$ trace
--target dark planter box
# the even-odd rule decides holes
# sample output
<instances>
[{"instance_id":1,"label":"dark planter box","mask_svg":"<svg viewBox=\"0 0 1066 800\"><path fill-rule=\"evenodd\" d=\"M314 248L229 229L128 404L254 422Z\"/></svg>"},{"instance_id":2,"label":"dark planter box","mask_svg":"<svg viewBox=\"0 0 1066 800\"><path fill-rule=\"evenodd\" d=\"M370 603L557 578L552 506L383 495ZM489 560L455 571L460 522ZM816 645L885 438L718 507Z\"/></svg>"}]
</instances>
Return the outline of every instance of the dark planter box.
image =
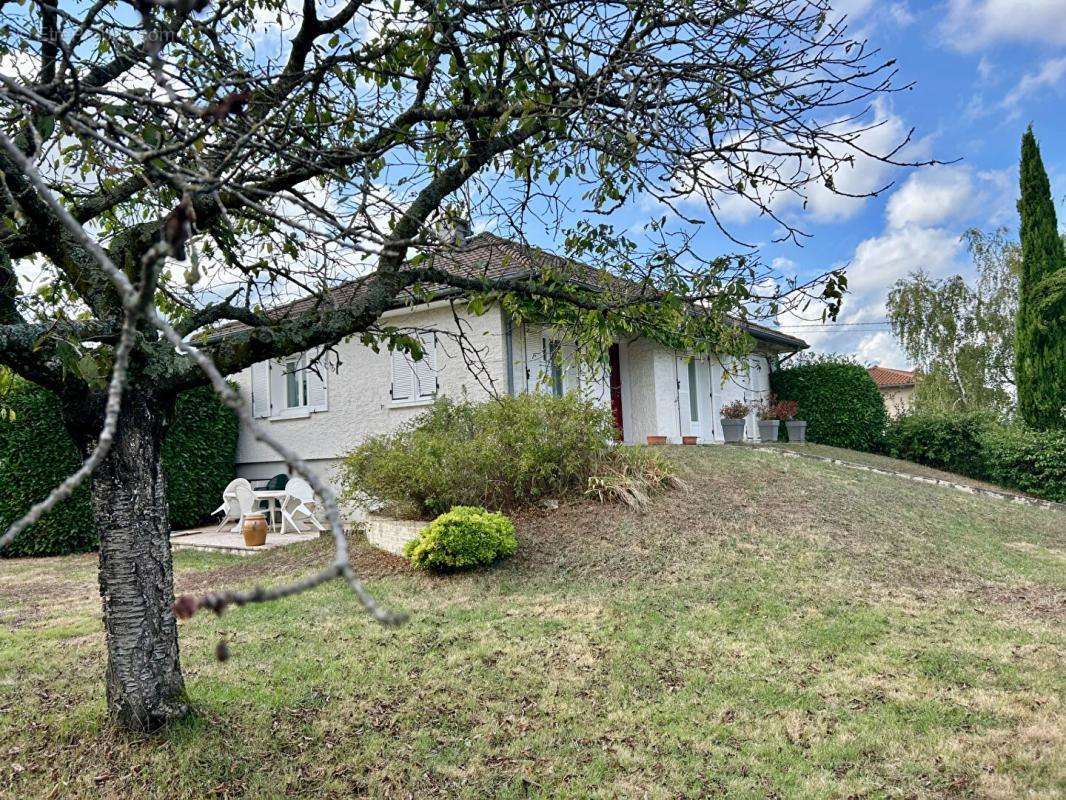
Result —
<instances>
[{"instance_id":1,"label":"dark planter box","mask_svg":"<svg viewBox=\"0 0 1066 800\"><path fill-rule=\"evenodd\" d=\"M762 442L777 442L779 437L780 420L773 419L771 420L759 420L759 435Z\"/></svg>"},{"instance_id":2,"label":"dark planter box","mask_svg":"<svg viewBox=\"0 0 1066 800\"><path fill-rule=\"evenodd\" d=\"M746 421L743 419L731 419L722 417L721 419L724 441L727 443L738 443L743 441Z\"/></svg>"},{"instance_id":3,"label":"dark planter box","mask_svg":"<svg viewBox=\"0 0 1066 800\"><path fill-rule=\"evenodd\" d=\"M789 420L785 422L790 443L806 443L806 433L807 421Z\"/></svg>"}]
</instances>

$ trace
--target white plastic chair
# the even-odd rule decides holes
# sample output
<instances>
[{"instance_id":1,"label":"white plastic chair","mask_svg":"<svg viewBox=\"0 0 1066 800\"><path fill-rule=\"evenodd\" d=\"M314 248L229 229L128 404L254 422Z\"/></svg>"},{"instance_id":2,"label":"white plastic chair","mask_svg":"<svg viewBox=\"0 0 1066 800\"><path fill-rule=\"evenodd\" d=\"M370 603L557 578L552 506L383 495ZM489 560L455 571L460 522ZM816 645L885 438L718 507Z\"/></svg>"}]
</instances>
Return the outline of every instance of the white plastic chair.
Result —
<instances>
[{"instance_id":1,"label":"white plastic chair","mask_svg":"<svg viewBox=\"0 0 1066 800\"><path fill-rule=\"evenodd\" d=\"M239 511L239 520L233 531L238 533L242 530L245 517L254 513L262 513L258 507L258 503L253 490L248 482L244 481L243 483L238 483L234 488L234 495Z\"/></svg>"},{"instance_id":2,"label":"white plastic chair","mask_svg":"<svg viewBox=\"0 0 1066 800\"><path fill-rule=\"evenodd\" d=\"M314 514L316 504L312 487L304 480L300 478L291 478L285 487L286 495L281 504L282 526L282 533L286 533L286 529L288 525L296 532L303 531L297 520L307 519L320 532L325 530Z\"/></svg>"},{"instance_id":3,"label":"white plastic chair","mask_svg":"<svg viewBox=\"0 0 1066 800\"><path fill-rule=\"evenodd\" d=\"M223 515L217 530L221 530L228 521L241 520L243 516L236 492L237 486L244 486L251 490L250 482L243 478L237 478L229 483L224 491L222 504L212 512L212 516L219 513Z\"/></svg>"}]
</instances>

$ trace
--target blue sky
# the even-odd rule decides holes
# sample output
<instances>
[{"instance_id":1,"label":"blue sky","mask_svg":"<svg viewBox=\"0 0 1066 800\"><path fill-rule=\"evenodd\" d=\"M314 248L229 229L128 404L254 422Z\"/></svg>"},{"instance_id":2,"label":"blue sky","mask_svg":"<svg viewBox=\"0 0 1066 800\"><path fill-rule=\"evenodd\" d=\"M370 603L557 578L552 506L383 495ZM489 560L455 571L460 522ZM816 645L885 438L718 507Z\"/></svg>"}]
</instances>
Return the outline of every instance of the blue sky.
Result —
<instances>
[{"instance_id":1,"label":"blue sky","mask_svg":"<svg viewBox=\"0 0 1066 800\"><path fill-rule=\"evenodd\" d=\"M916 82L914 88L886 99L875 107L886 142L914 127L913 157L957 162L950 165L898 170L873 162L858 162L843 179L855 187L874 188L891 181L893 185L877 198L858 201L824 195L817 196L805 212L797 207L790 218L812 236L802 246L773 244L774 227L738 206L729 220L729 229L744 241L759 243L763 259L802 277L847 264L852 294L846 299L839 326L827 330L805 327L788 330L808 340L816 351L850 353L864 363L908 367L886 326L883 301L893 281L920 267L937 276L973 271L959 236L970 227L989 229L1004 225L1017 236L1017 164L1021 136L1030 121L1040 143L1062 224L1066 209L1066 0L948 0L944 2L841 0L833 5L850 16L850 30L898 60L900 83ZM706 230L700 240L709 253L736 250L722 236ZM805 321L787 318L782 324L799 325Z\"/></svg>"}]
</instances>

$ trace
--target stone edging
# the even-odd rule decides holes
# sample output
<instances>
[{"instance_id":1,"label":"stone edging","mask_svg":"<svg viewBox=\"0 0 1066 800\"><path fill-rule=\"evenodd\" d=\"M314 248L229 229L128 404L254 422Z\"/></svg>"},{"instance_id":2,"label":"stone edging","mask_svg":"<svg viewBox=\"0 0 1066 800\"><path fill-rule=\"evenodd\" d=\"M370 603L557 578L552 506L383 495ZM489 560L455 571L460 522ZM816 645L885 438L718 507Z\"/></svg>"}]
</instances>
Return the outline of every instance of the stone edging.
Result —
<instances>
[{"instance_id":1,"label":"stone edging","mask_svg":"<svg viewBox=\"0 0 1066 800\"><path fill-rule=\"evenodd\" d=\"M922 476L880 468L827 456L781 449L757 444L753 449L787 456L819 461L877 474L893 476L913 481L946 487L962 492L1004 500L1024 505L1046 508L1066 512L1066 504L1018 495L1006 492L965 485L937 478Z\"/></svg>"}]
</instances>

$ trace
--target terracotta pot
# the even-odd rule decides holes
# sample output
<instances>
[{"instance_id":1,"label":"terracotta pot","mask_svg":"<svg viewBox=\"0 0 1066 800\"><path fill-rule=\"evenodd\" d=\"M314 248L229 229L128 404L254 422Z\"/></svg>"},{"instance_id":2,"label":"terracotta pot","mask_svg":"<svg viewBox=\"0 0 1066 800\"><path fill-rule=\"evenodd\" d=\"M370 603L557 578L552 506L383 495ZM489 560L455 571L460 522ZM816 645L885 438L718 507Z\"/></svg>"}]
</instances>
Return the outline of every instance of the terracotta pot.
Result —
<instances>
[{"instance_id":1,"label":"terracotta pot","mask_svg":"<svg viewBox=\"0 0 1066 800\"><path fill-rule=\"evenodd\" d=\"M682 443L685 445L696 445L698 441L698 436L682 436Z\"/></svg>"},{"instance_id":2,"label":"terracotta pot","mask_svg":"<svg viewBox=\"0 0 1066 800\"><path fill-rule=\"evenodd\" d=\"M647 445L663 445L667 444L667 437L659 435L648 435L647 438Z\"/></svg>"},{"instance_id":3,"label":"terracotta pot","mask_svg":"<svg viewBox=\"0 0 1066 800\"><path fill-rule=\"evenodd\" d=\"M242 525L242 531L245 545L249 547L257 547L265 544L267 533L267 523L265 515L261 513L254 513L245 516Z\"/></svg>"}]
</instances>

